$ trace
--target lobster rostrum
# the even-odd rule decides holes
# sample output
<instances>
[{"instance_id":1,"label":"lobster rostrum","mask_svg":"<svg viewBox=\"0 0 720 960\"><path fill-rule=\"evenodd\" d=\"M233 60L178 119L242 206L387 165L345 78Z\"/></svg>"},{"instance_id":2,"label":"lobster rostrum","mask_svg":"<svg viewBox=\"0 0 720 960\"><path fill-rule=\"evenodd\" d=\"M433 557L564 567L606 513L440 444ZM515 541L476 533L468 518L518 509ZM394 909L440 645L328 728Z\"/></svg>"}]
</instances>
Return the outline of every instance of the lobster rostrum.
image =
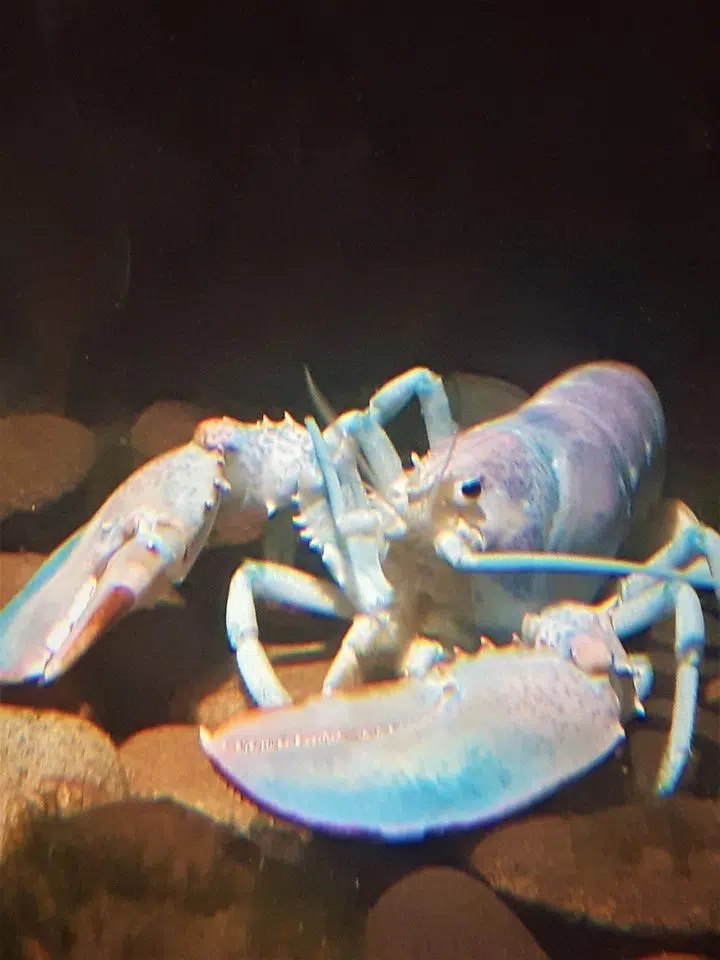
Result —
<instances>
[{"instance_id":1,"label":"lobster rostrum","mask_svg":"<svg viewBox=\"0 0 720 960\"><path fill-rule=\"evenodd\" d=\"M153 596L164 583L183 581L222 511L239 511L247 520L249 539L264 516L295 501L302 534L321 553L335 584L282 565L247 561L234 576L228 601L227 628L242 677L256 704L286 709L255 712L202 738L206 751L234 781L272 809L327 830L364 832L399 839L495 818L528 804L599 761L623 736L615 679L628 674L636 711L650 687L649 665L624 653L619 639L675 608L677 624L678 690L673 730L658 784L661 793L673 789L690 747L703 633L702 615L691 583L707 587L719 581L720 537L685 513L686 525L649 564L613 560L632 525L660 495L664 446L664 418L654 390L638 370L614 364L592 364L560 377L513 413L457 433L441 379L427 370L414 369L381 387L364 410L342 414L321 434L313 421L246 424L226 418L200 423L191 442L144 465L114 492L93 518L58 549L0 615L0 682L49 681L64 671L109 624ZM323 697L292 708L258 638L254 601L263 597L353 621L325 681ZM405 470L383 427L415 395L420 401L429 441L429 452ZM578 605L594 597L605 575L633 572L619 598L593 609ZM340 693L379 671L404 678ZM515 638L506 646L480 645L482 635ZM358 446L372 485L360 480ZM349 798L361 813L347 815ZM577 603L552 606L568 596ZM438 735L446 746L431 750Z\"/></svg>"}]
</instances>

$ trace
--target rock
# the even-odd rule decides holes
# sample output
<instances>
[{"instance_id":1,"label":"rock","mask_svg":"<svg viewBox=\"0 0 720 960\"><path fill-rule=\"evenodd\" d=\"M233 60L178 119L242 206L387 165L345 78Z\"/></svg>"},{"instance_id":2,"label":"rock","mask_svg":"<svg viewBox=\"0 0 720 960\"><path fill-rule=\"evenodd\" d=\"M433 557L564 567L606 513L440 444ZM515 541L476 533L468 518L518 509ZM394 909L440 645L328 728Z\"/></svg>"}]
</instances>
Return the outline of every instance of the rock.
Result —
<instances>
[{"instance_id":1,"label":"rock","mask_svg":"<svg viewBox=\"0 0 720 960\"><path fill-rule=\"evenodd\" d=\"M170 707L171 720L176 723L193 723L213 729L228 720L238 712L248 709L250 705L249 700L243 689L233 659L229 658L205 672L201 678L177 690Z\"/></svg>"},{"instance_id":2,"label":"rock","mask_svg":"<svg viewBox=\"0 0 720 960\"><path fill-rule=\"evenodd\" d=\"M357 955L362 916L352 887L341 884L324 865L293 867L268 861L252 846L202 815L171 802L129 801L109 804L62 821L36 822L33 833L4 865L0 897L0 950L3 956L20 956L19 943L33 946L32 957L61 956L75 960L134 957L213 958L302 956L308 960L332 960Z\"/></svg>"},{"instance_id":3,"label":"rock","mask_svg":"<svg viewBox=\"0 0 720 960\"><path fill-rule=\"evenodd\" d=\"M63 955L76 960L94 957L119 958L133 955L186 958L247 956L251 914L248 895L252 892L257 859L250 850L236 857L228 857L226 839L210 821L174 805L125 802L90 811L60 824L39 824L26 849L20 849L6 867L2 900L8 929L14 923L17 940L31 941L38 957ZM43 915L43 924L32 923L33 913ZM34 912L27 904L36 904Z\"/></svg>"},{"instance_id":4,"label":"rock","mask_svg":"<svg viewBox=\"0 0 720 960\"><path fill-rule=\"evenodd\" d=\"M93 805L123 798L127 795L127 782L112 742L100 729L83 719L51 710L42 711L10 706L0 706L0 853L5 854L10 843L18 839L31 813L71 813Z\"/></svg>"},{"instance_id":5,"label":"rock","mask_svg":"<svg viewBox=\"0 0 720 960\"><path fill-rule=\"evenodd\" d=\"M502 901L481 882L458 870L447 867L429 867L408 875L386 891L371 910L367 924L364 957L369 960L468 960L541 960L548 957L522 923Z\"/></svg>"},{"instance_id":6,"label":"rock","mask_svg":"<svg viewBox=\"0 0 720 960\"><path fill-rule=\"evenodd\" d=\"M145 799L171 799L244 833L248 832L251 823L258 812L258 808L239 794L217 773L200 747L197 727L189 725L168 725L141 731L126 741L119 749L119 756L127 776L132 796Z\"/></svg>"},{"instance_id":7,"label":"rock","mask_svg":"<svg viewBox=\"0 0 720 960\"><path fill-rule=\"evenodd\" d=\"M208 916L200 913L188 913L181 903L167 901L151 904L124 899L103 891L92 898L90 902L80 906L73 920L74 943L67 960L92 960L97 957L113 960L124 960L127 956L166 957L175 960L196 960L200 957L211 957L215 960L233 960L237 957L251 956L248 941L248 909L232 905L220 909Z\"/></svg>"},{"instance_id":8,"label":"rock","mask_svg":"<svg viewBox=\"0 0 720 960\"><path fill-rule=\"evenodd\" d=\"M327 656L327 650L324 657L316 653L314 657L306 660L301 659L302 654L297 646L289 649L287 645L271 645L267 647L269 655L282 682L294 700L298 702L320 693L322 689L322 685L330 665L330 660Z\"/></svg>"},{"instance_id":9,"label":"rock","mask_svg":"<svg viewBox=\"0 0 720 960\"><path fill-rule=\"evenodd\" d=\"M662 953L658 953L651 955L646 955L640 958L636 960L710 960L710 958L695 954L668 952L663 951Z\"/></svg>"},{"instance_id":10,"label":"rock","mask_svg":"<svg viewBox=\"0 0 720 960\"><path fill-rule=\"evenodd\" d=\"M53 414L28 414L14 415L0 419L0 518L17 511L35 511L44 504L54 501L75 488L87 474L94 461L96 444L93 432L79 423Z\"/></svg>"},{"instance_id":11,"label":"rock","mask_svg":"<svg viewBox=\"0 0 720 960\"><path fill-rule=\"evenodd\" d=\"M605 927L635 932L697 935L720 930L720 806L717 801L678 796L665 801L613 808L590 816L537 816L500 826L479 841L471 856L471 863L497 892Z\"/></svg>"},{"instance_id":12,"label":"rock","mask_svg":"<svg viewBox=\"0 0 720 960\"><path fill-rule=\"evenodd\" d=\"M229 827L243 835L263 840L263 847L272 853L271 846L283 860L298 860L311 836L308 831L296 828L261 811L252 801L245 797L217 772L200 746L197 727L189 725L159 727L140 732L128 740L120 749L120 758L126 771L131 792L136 797L146 799L169 799L211 817L215 822Z\"/></svg>"},{"instance_id":13,"label":"rock","mask_svg":"<svg viewBox=\"0 0 720 960\"><path fill-rule=\"evenodd\" d=\"M82 671L74 670L48 685L28 684L5 687L0 690L0 700L3 705L30 708L40 711L56 711L77 716L91 723L95 726L100 726L94 707L86 697L86 686L83 682Z\"/></svg>"},{"instance_id":14,"label":"rock","mask_svg":"<svg viewBox=\"0 0 720 960\"><path fill-rule=\"evenodd\" d=\"M148 460L173 447L187 443L192 439L196 423L211 415L199 407L190 403L175 401L157 401L142 412L130 430L130 442L137 456L138 463Z\"/></svg>"},{"instance_id":15,"label":"rock","mask_svg":"<svg viewBox=\"0 0 720 960\"><path fill-rule=\"evenodd\" d=\"M20 956L25 960L52 960L50 952L44 948L40 942L35 937L27 938L23 937L20 946Z\"/></svg>"}]
</instances>

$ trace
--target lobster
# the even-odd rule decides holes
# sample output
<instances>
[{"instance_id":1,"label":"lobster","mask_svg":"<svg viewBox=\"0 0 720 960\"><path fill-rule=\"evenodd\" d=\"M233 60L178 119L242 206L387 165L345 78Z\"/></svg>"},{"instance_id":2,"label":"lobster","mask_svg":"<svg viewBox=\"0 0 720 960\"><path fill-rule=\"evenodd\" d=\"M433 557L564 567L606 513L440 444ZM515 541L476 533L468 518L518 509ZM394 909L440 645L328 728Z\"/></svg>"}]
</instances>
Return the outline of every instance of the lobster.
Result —
<instances>
[{"instance_id":1,"label":"lobster","mask_svg":"<svg viewBox=\"0 0 720 960\"><path fill-rule=\"evenodd\" d=\"M246 561L233 578L228 599L227 628L243 680L256 704L286 709L261 712L201 737L206 751L231 779L272 809L328 830L369 832L399 840L500 815L529 803L599 761L618 740L620 708L611 680L625 674L632 676L636 711L649 688L647 663L626 656L619 639L672 608L677 608L679 676L692 678L678 688L678 720L659 782L660 791L673 790L691 743L703 619L691 584L718 587L719 535L692 519L648 565L613 560L632 525L660 496L665 427L657 394L639 371L616 364L592 364L560 377L511 414L457 433L441 379L425 369L412 370L381 387L364 411L348 411L320 432L312 419L246 424L226 418L200 423L191 442L148 463L121 485L91 520L58 549L0 615L0 682L49 681L61 673L115 620L152 596L160 584L184 580L222 510L240 510L251 522L295 501L301 533L321 555L336 584L281 565ZM555 706L543 731L546 761L531 785L497 790L491 802L457 801L472 768L461 761L445 781L433 794L432 755L421 747L443 733L463 753L496 757L489 686L513 709L522 683ZM254 601L262 597L353 621L323 685L327 696L293 708L259 641ZM430 450L405 470L383 427L415 395L421 403ZM362 798L370 769L388 773L375 781L380 793L392 793L391 783L415 784L416 813L406 817L407 799L400 789L396 812L350 819L339 813L345 794ZM561 597L588 602L607 575L634 572L614 610L554 607ZM559 731L551 675L561 687L576 684L575 747ZM600 671L605 711L582 707L587 684L594 688ZM552 626L532 633L525 615L550 604L539 620ZM403 679L340 692L379 673ZM483 633L497 640L520 634L505 647L478 646ZM517 758L523 755L530 722L516 730ZM342 756L369 764L352 777ZM373 484L360 482L358 447ZM364 760L352 751L370 749Z\"/></svg>"},{"instance_id":2,"label":"lobster","mask_svg":"<svg viewBox=\"0 0 720 960\"><path fill-rule=\"evenodd\" d=\"M665 438L662 410L654 388L638 370L616 364L593 364L560 377L513 413L456 435L438 379L425 370L412 370L381 388L364 411L350 411L338 420L357 439L375 486L363 486L355 463L333 457L312 419L307 424L323 479L305 475L296 496L301 534L321 553L339 588L284 567L248 561L234 575L228 601L228 631L246 686L265 707L286 704L285 692L260 670L255 600L262 597L342 616L350 599L355 615L324 681L323 696L292 708L240 716L215 732L201 731L203 746L224 773L265 808L329 832L374 834L390 840L416 839L430 832L488 822L523 808L600 762L625 736L622 722L631 712L640 715L653 681L648 658L628 655L620 640L674 611L676 620L677 691L673 722L656 783L658 795L674 792L690 752L705 624L698 596L687 581L655 583L647 573L659 565L701 568L720 595L720 536L677 504L678 533L649 561L644 574L631 575L611 599L589 607L611 565L591 560L580 577L577 550L613 555L660 496ZM405 471L382 425L414 395L421 401L431 449ZM379 665L404 679L340 693L366 679ZM631 698L622 695L622 677L630 678ZM486 631L493 640L512 638L504 647L480 637ZM500 557L509 573L498 573Z\"/></svg>"}]
</instances>

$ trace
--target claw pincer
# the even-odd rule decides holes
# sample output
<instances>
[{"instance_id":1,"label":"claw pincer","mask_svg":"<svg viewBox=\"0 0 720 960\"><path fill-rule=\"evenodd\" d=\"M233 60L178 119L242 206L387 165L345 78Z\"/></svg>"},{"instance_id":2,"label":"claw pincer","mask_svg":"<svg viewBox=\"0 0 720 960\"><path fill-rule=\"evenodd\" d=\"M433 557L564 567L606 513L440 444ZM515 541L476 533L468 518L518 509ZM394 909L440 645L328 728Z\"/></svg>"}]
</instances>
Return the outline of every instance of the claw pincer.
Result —
<instances>
[{"instance_id":1,"label":"claw pincer","mask_svg":"<svg viewBox=\"0 0 720 960\"><path fill-rule=\"evenodd\" d=\"M276 813L329 833L370 835L398 841L415 840L427 834L492 822L530 805L580 775L610 753L625 735L618 718L618 699L607 677L596 678L548 651L519 645L504 649L488 646L472 656L461 656L452 666L438 665L424 678L410 677L327 697L314 698L301 707L255 712L210 734L203 730L203 747L216 764L252 798Z\"/></svg>"},{"instance_id":2,"label":"claw pincer","mask_svg":"<svg viewBox=\"0 0 720 960\"><path fill-rule=\"evenodd\" d=\"M196 559L212 527L222 494L228 487L219 453L191 443L153 459L124 482L86 525L62 543L19 594L0 613L0 683L21 682L32 679L47 683L68 669L101 633L140 603L148 603L163 584L181 582Z\"/></svg>"},{"instance_id":3,"label":"claw pincer","mask_svg":"<svg viewBox=\"0 0 720 960\"><path fill-rule=\"evenodd\" d=\"M213 732L201 729L202 747L219 769L255 802L281 816L330 834L371 836L393 842L416 841L429 834L489 824L524 809L586 773L610 755L625 737L624 722L633 715L644 716L643 702L652 689L653 671L645 655L627 655L615 629L614 610L565 602L525 616L520 636L501 648L487 641L471 656L458 651L453 661L434 665L423 677L411 676L311 698L303 704L241 714ZM696 703L699 660L703 641L702 614L693 588L667 580L660 588L678 604L678 686L672 725L655 788L660 795L673 792L689 755Z\"/></svg>"}]
</instances>

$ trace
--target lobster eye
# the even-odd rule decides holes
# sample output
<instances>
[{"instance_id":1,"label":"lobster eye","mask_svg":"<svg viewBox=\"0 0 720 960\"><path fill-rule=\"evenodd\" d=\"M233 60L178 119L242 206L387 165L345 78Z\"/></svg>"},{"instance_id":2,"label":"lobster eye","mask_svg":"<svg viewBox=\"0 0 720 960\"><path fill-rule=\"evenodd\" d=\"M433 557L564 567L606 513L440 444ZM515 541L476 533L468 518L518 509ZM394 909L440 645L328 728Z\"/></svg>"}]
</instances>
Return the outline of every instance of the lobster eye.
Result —
<instances>
[{"instance_id":1,"label":"lobster eye","mask_svg":"<svg viewBox=\"0 0 720 960\"><path fill-rule=\"evenodd\" d=\"M462 483L460 489L463 496L469 499L476 499L482 492L482 479L478 477Z\"/></svg>"}]
</instances>

